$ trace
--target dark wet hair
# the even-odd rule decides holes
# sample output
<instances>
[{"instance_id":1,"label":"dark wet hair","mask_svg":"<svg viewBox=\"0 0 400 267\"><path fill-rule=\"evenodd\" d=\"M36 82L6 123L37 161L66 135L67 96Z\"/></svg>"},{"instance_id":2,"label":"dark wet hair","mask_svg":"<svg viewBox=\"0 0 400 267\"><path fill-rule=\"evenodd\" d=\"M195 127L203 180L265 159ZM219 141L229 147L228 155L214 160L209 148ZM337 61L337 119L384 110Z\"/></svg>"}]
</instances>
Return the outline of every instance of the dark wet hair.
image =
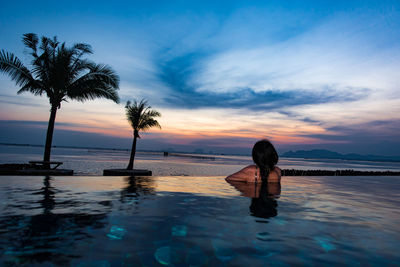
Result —
<instances>
[{"instance_id":1,"label":"dark wet hair","mask_svg":"<svg viewBox=\"0 0 400 267\"><path fill-rule=\"evenodd\" d=\"M274 167L277 163L279 159L279 157L274 147L271 142L265 139L264 139L255 143L252 150L252 156L254 163L258 166L260 170L260 174L262 181L266 181L270 172Z\"/></svg>"},{"instance_id":2,"label":"dark wet hair","mask_svg":"<svg viewBox=\"0 0 400 267\"><path fill-rule=\"evenodd\" d=\"M265 201L260 199L261 198L253 198L251 202L251 204L249 208L250 210L250 214L255 217L268 219L268 218L277 216L278 213L277 208L278 205L276 200L274 199L269 199Z\"/></svg>"},{"instance_id":3,"label":"dark wet hair","mask_svg":"<svg viewBox=\"0 0 400 267\"><path fill-rule=\"evenodd\" d=\"M277 208L278 204L273 195L269 195L268 191L268 187L269 187L268 183L262 183L261 186L258 198L252 198L250 207L249 207L251 215L256 217L263 218L268 218L277 216L278 213Z\"/></svg>"}]
</instances>

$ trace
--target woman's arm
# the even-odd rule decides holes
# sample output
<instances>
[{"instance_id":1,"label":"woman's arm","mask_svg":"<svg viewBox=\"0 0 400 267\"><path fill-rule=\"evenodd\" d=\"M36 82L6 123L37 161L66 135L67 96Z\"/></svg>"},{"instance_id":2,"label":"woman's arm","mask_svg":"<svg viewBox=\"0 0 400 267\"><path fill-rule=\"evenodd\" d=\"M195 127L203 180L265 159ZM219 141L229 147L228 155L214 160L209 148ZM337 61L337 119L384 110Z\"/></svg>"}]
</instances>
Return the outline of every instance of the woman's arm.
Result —
<instances>
[{"instance_id":1,"label":"woman's arm","mask_svg":"<svg viewBox=\"0 0 400 267\"><path fill-rule=\"evenodd\" d=\"M226 178L227 181L231 181L250 182L254 182L255 171L256 171L255 165L249 165L241 170L227 177Z\"/></svg>"},{"instance_id":2,"label":"woman's arm","mask_svg":"<svg viewBox=\"0 0 400 267\"><path fill-rule=\"evenodd\" d=\"M227 177L226 178L227 181L236 181L253 183L256 181L255 178L257 175L257 182L261 182L261 178L259 170L255 165L249 165L241 170ZM281 171L279 167L275 167L269 174L268 179L268 183L280 183L281 177Z\"/></svg>"}]
</instances>

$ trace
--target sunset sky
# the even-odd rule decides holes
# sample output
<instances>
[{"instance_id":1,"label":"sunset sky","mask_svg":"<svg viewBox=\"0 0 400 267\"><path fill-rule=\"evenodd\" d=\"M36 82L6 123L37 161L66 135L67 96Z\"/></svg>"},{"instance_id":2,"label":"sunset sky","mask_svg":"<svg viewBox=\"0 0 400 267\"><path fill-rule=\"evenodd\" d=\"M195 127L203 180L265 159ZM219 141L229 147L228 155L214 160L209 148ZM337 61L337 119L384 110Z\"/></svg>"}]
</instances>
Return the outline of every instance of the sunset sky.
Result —
<instances>
[{"instance_id":1,"label":"sunset sky","mask_svg":"<svg viewBox=\"0 0 400 267\"><path fill-rule=\"evenodd\" d=\"M110 65L120 76L120 104L105 100L63 103L57 115L53 144L60 145L130 148L132 132L124 114L124 106L127 100L144 98L163 115L159 120L162 130L153 129L139 141L139 149L192 151L201 149L205 152L234 153L247 153L256 140L268 137L283 152L290 150L323 148L338 152L383 155L400 155L400 1L339 1L64 1L6 1L0 5L0 49L15 53L27 66L31 60L21 41L23 34L31 32L50 37L54 36L70 45L81 42L90 44L95 52L88 59ZM0 73L0 142L44 144L50 105L46 97L34 96L28 93L17 95L18 89L8 76Z\"/></svg>"}]
</instances>

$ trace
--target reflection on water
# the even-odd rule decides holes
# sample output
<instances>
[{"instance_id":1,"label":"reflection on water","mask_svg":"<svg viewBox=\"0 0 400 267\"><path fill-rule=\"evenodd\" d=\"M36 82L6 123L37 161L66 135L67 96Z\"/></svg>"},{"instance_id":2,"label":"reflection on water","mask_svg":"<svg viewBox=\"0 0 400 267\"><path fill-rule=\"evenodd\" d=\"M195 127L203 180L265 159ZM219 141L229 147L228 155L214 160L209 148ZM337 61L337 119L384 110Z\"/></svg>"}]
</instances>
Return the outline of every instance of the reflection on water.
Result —
<instances>
[{"instance_id":1,"label":"reflection on water","mask_svg":"<svg viewBox=\"0 0 400 267\"><path fill-rule=\"evenodd\" d=\"M90 235L90 229L100 228L104 227L105 212L99 212L98 214L52 213L56 205L62 206L66 204L62 202L56 203L57 191L51 184L53 179L50 177L45 177L42 182L43 186L39 189L31 188L27 190L20 188L9 188L9 191L3 192L8 199L7 203L2 211L2 215L0 218L0 246L2 254L2 263L6 265L40 263L51 261L55 264L62 265L68 264L70 260L79 257L80 252L76 251L77 245L81 245L80 241L88 242L94 237ZM28 210L35 211L31 216L15 211L19 210Z\"/></svg>"},{"instance_id":2,"label":"reflection on water","mask_svg":"<svg viewBox=\"0 0 400 267\"><path fill-rule=\"evenodd\" d=\"M263 266L267 263L271 265L342 265L395 266L400 264L398 249L400 245L399 223L400 213L400 177L283 177L281 186L261 187L250 184L229 184L221 177L11 177L0 178L0 265L15 265L106 266L158 266L162 265L187 266L241 265Z\"/></svg>"},{"instance_id":3,"label":"reflection on water","mask_svg":"<svg viewBox=\"0 0 400 267\"><path fill-rule=\"evenodd\" d=\"M241 195L251 198L250 210L250 214L253 216L266 219L268 218L277 216L278 212L277 210L278 204L275 198L279 198L281 191L281 183L251 183L236 181L226 181L231 185L241 192Z\"/></svg>"},{"instance_id":4,"label":"reflection on water","mask_svg":"<svg viewBox=\"0 0 400 267\"><path fill-rule=\"evenodd\" d=\"M43 214L47 214L51 213L51 212L54 207L55 202L54 199L55 190L51 185L50 181L51 183L52 178L48 176L46 176L43 180L43 187L35 194L42 195L43 199L39 201L39 202L43 208Z\"/></svg>"},{"instance_id":5,"label":"reflection on water","mask_svg":"<svg viewBox=\"0 0 400 267\"><path fill-rule=\"evenodd\" d=\"M151 194L154 195L155 191L154 178L149 176L143 177L137 177L131 176L133 177L126 177L125 176L124 181L126 185L121 191L121 202L123 202L128 198L138 198L147 194Z\"/></svg>"}]
</instances>

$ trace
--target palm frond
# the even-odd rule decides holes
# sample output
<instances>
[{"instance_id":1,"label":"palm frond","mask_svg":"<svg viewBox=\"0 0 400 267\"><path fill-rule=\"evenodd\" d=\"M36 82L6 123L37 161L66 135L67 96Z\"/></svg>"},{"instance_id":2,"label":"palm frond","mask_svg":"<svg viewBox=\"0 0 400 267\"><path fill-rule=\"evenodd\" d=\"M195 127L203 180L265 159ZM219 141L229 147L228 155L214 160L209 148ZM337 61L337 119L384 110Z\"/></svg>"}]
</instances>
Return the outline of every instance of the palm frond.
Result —
<instances>
[{"instance_id":1,"label":"palm frond","mask_svg":"<svg viewBox=\"0 0 400 267\"><path fill-rule=\"evenodd\" d=\"M149 110L147 113L148 116L151 117L161 117L161 113L155 110Z\"/></svg>"},{"instance_id":2,"label":"palm frond","mask_svg":"<svg viewBox=\"0 0 400 267\"><path fill-rule=\"evenodd\" d=\"M39 82L41 81L33 80L31 81L30 81L25 85L20 88L17 93L18 94L20 94L24 92L29 92L37 96L41 96L45 91L43 88L41 83Z\"/></svg>"},{"instance_id":3,"label":"palm frond","mask_svg":"<svg viewBox=\"0 0 400 267\"><path fill-rule=\"evenodd\" d=\"M43 51L45 51L49 49L49 43L50 39L48 37L42 36L41 41L40 49Z\"/></svg>"},{"instance_id":4,"label":"palm frond","mask_svg":"<svg viewBox=\"0 0 400 267\"><path fill-rule=\"evenodd\" d=\"M53 40L47 37L43 36L41 40L41 42L40 49L44 52L41 54L48 58L53 57L53 59L56 54L57 48L59 44L58 40L57 42L57 37L53 37ZM50 61L47 61L47 63L50 63ZM64 45L65 48L65 42L62 46Z\"/></svg>"},{"instance_id":5,"label":"palm frond","mask_svg":"<svg viewBox=\"0 0 400 267\"><path fill-rule=\"evenodd\" d=\"M24 86L28 83L34 80L31 73L23 64L14 54L6 52L3 50L1 50L0 55L0 71L1 71L9 75L14 82L15 82L17 86Z\"/></svg>"},{"instance_id":6,"label":"palm frond","mask_svg":"<svg viewBox=\"0 0 400 267\"><path fill-rule=\"evenodd\" d=\"M96 83L94 83L90 81L87 82L80 85L82 86L76 90L69 90L67 96L71 99L83 102L83 101L88 100L92 100L98 98L102 98L109 99L117 103L119 103L119 97L115 89L115 88L108 86L104 86L104 84L102 84L96 87ZM87 88L88 89L83 89L83 88Z\"/></svg>"},{"instance_id":7,"label":"palm frond","mask_svg":"<svg viewBox=\"0 0 400 267\"><path fill-rule=\"evenodd\" d=\"M50 83L51 77L51 69L52 71L54 65L54 61L55 49L52 48L49 44L51 40L50 39L46 37L42 37L41 39L41 43L40 47L41 53L32 63L33 67L32 69L32 73L45 84L49 85Z\"/></svg>"},{"instance_id":8,"label":"palm frond","mask_svg":"<svg viewBox=\"0 0 400 267\"><path fill-rule=\"evenodd\" d=\"M76 55L91 54L93 53L91 46L89 44L81 43L76 43L78 44L74 44L71 49L75 51L76 53ZM80 57L79 55L78 57Z\"/></svg>"},{"instance_id":9,"label":"palm frond","mask_svg":"<svg viewBox=\"0 0 400 267\"><path fill-rule=\"evenodd\" d=\"M145 131L153 127L161 128L161 127L157 120L153 119L156 117L160 117L162 115L158 111L150 109L152 107L148 105L146 100L142 99L139 103L135 99L132 104L129 100L125 106L126 112L126 116L133 129L139 131Z\"/></svg>"},{"instance_id":10,"label":"palm frond","mask_svg":"<svg viewBox=\"0 0 400 267\"><path fill-rule=\"evenodd\" d=\"M73 60L71 64L71 69L77 70L78 68L79 70L79 66L86 65L81 63L88 62L87 60L82 60L81 57L85 54L92 54L93 52L91 46L87 44L81 43L77 43L79 44L74 44L71 50L73 54Z\"/></svg>"},{"instance_id":11,"label":"palm frond","mask_svg":"<svg viewBox=\"0 0 400 267\"><path fill-rule=\"evenodd\" d=\"M143 131L145 131L153 127L161 128L161 126L158 122L158 121L152 118L147 118L142 120L140 126L139 124L139 128Z\"/></svg>"},{"instance_id":12,"label":"palm frond","mask_svg":"<svg viewBox=\"0 0 400 267\"><path fill-rule=\"evenodd\" d=\"M78 100L79 101L83 101L88 99L92 99L100 97L112 100L117 103L119 102L119 98L116 90L118 89L119 83L119 77L112 69L105 65L90 65L90 72L80 77L76 80L69 86L67 94L69 98Z\"/></svg>"},{"instance_id":13,"label":"palm frond","mask_svg":"<svg viewBox=\"0 0 400 267\"><path fill-rule=\"evenodd\" d=\"M52 105L59 106L62 101L66 101L67 98L74 99L81 101L100 97L113 100L118 103L119 99L117 92L119 85L119 77L108 65L96 64L91 61L81 58L86 54L92 54L92 49L90 45L82 43L75 44L71 47L67 47L65 43L60 43L56 37L50 38L43 36L40 40L36 34L28 33L23 36L23 44L32 50L31 54L33 58L31 63L32 67L29 71L18 58L12 54L1 50L0 55L0 72L4 72L10 76L20 88L18 93L26 92L30 92L36 95L46 94Z\"/></svg>"},{"instance_id":14,"label":"palm frond","mask_svg":"<svg viewBox=\"0 0 400 267\"><path fill-rule=\"evenodd\" d=\"M23 35L23 42L27 47L31 48L32 52L31 55L35 58L37 58L37 50L38 38L36 34L32 33L27 33Z\"/></svg>"},{"instance_id":15,"label":"palm frond","mask_svg":"<svg viewBox=\"0 0 400 267\"><path fill-rule=\"evenodd\" d=\"M71 84L88 72L88 66L92 65L94 63L86 59L81 59L77 60L71 59L70 66L68 67L70 75L70 79L69 83Z\"/></svg>"},{"instance_id":16,"label":"palm frond","mask_svg":"<svg viewBox=\"0 0 400 267\"><path fill-rule=\"evenodd\" d=\"M77 64L73 74L76 76L80 72L85 69L89 68L91 70L89 72L73 81L71 83L68 90L68 96L73 99L78 99L78 96L82 93L81 99L83 100L88 97L88 99L92 99L92 95L95 98L96 91L100 94L99 97L104 97L112 100L118 103L119 99L116 90L118 90L119 84L119 78L117 74L109 67L105 65L99 65L93 64L88 61Z\"/></svg>"},{"instance_id":17,"label":"palm frond","mask_svg":"<svg viewBox=\"0 0 400 267\"><path fill-rule=\"evenodd\" d=\"M54 36L53 39L49 39L49 45L54 49L56 49L59 44L58 39L57 41L57 36ZM64 43L61 45L65 47L65 43Z\"/></svg>"},{"instance_id":18,"label":"palm frond","mask_svg":"<svg viewBox=\"0 0 400 267\"><path fill-rule=\"evenodd\" d=\"M102 80L104 82L115 88L119 88L119 77L114 70L110 67L106 65L102 64L93 64L95 65L88 66L90 70L91 71L87 74L87 78L92 79Z\"/></svg>"}]
</instances>

